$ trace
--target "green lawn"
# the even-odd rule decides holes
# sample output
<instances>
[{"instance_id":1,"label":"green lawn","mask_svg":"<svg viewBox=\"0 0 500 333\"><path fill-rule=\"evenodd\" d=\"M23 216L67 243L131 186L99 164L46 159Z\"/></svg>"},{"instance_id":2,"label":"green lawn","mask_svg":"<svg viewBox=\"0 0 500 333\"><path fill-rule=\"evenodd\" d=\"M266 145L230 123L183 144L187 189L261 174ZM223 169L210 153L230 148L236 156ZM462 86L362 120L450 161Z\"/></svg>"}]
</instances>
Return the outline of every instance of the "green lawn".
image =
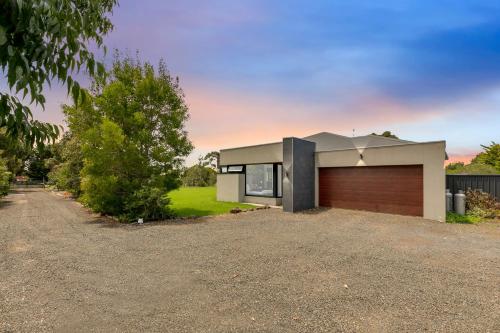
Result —
<instances>
[{"instance_id":1,"label":"green lawn","mask_svg":"<svg viewBox=\"0 0 500 333\"><path fill-rule=\"evenodd\" d=\"M246 204L230 202L222 202L216 201L216 187L183 187L179 189L168 193L171 200L170 208L179 216L199 216L214 215L228 213L232 208L237 207L243 209L255 207L254 206Z\"/></svg>"}]
</instances>

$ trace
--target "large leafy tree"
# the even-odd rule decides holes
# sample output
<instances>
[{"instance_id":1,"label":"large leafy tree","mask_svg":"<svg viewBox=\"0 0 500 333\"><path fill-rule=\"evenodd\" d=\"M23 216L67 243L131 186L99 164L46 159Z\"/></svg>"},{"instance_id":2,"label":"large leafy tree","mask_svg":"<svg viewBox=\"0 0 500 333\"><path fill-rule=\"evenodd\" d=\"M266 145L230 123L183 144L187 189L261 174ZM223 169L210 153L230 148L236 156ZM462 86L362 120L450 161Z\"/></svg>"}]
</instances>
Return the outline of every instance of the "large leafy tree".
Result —
<instances>
[{"instance_id":1,"label":"large leafy tree","mask_svg":"<svg viewBox=\"0 0 500 333\"><path fill-rule=\"evenodd\" d=\"M493 142L489 145L481 145L484 151L478 154L470 163L477 164L484 164L489 165L496 169L498 174L500 171L500 144Z\"/></svg>"},{"instance_id":2,"label":"large leafy tree","mask_svg":"<svg viewBox=\"0 0 500 333\"><path fill-rule=\"evenodd\" d=\"M167 192L178 187L180 183L180 174L184 158L193 150L184 127L188 116L188 110L178 80L170 75L162 60L156 70L148 63L143 64L129 57L121 58L117 56L106 80L94 82L92 92L78 105L65 108L68 124L73 136L79 140L83 159L83 167L81 171L81 189L83 202L97 212L119 216L126 221L140 217L147 219L157 219L165 217L169 214Z\"/></svg>"},{"instance_id":3,"label":"large leafy tree","mask_svg":"<svg viewBox=\"0 0 500 333\"><path fill-rule=\"evenodd\" d=\"M43 92L45 83L50 85L52 80L56 79L67 87L67 91L77 101L81 95L80 86L73 76L83 68L91 77L104 74L104 66L96 60L89 48L90 43L102 47L103 38L113 27L108 15L116 4L117 0L2 0L0 4L0 65L6 77L10 92L0 92L0 128L6 128L8 135L16 137L21 136L30 144L37 143L41 144L46 140L55 138L59 135L57 126L33 120L31 108L24 103L25 98L29 100L29 105L35 104L44 107L45 99Z\"/></svg>"}]
</instances>

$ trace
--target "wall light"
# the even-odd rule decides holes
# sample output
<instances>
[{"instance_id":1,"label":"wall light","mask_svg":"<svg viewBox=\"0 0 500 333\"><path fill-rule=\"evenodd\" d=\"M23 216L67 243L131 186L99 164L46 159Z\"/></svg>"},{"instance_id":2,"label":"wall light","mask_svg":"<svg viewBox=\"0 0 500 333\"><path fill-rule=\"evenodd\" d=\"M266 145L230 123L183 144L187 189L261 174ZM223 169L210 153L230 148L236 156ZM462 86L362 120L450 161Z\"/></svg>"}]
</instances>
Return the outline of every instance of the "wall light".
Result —
<instances>
[{"instance_id":1,"label":"wall light","mask_svg":"<svg viewBox=\"0 0 500 333\"><path fill-rule=\"evenodd\" d=\"M363 154L360 153L360 159L363 160Z\"/></svg>"}]
</instances>

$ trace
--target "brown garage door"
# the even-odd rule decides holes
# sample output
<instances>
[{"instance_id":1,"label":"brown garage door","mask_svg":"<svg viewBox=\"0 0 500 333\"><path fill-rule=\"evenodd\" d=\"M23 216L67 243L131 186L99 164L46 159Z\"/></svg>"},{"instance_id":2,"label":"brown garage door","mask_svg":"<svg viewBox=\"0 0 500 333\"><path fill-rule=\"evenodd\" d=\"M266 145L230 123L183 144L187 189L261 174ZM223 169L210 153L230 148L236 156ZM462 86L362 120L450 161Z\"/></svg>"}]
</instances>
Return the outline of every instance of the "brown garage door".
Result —
<instances>
[{"instance_id":1,"label":"brown garage door","mask_svg":"<svg viewBox=\"0 0 500 333\"><path fill-rule=\"evenodd\" d=\"M423 216L423 170L422 165L413 165L409 166L392 166L358 167L319 168L319 206L363 210L406 215Z\"/></svg>"}]
</instances>

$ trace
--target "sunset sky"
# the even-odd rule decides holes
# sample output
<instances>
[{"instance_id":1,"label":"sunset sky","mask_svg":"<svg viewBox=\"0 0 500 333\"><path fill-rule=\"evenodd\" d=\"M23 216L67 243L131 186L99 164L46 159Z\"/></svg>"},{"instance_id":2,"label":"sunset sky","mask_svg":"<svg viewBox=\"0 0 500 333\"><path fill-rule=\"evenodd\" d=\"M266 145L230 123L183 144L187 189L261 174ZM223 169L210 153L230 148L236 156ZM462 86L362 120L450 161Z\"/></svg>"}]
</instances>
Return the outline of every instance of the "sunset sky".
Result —
<instances>
[{"instance_id":1,"label":"sunset sky","mask_svg":"<svg viewBox=\"0 0 500 333\"><path fill-rule=\"evenodd\" d=\"M480 145L500 140L500 1L417 0L341 1L269 1L223 0L145 1L121 0L112 17L115 28L105 41L108 48L134 53L139 50L141 58L156 64L161 57L165 59L172 74L179 76L190 108L191 117L187 127L196 149L188 163L204 152L221 148L277 141L286 136L304 136L324 131L347 135L362 135L389 129L403 139L419 141L446 140L448 153L453 160L469 158L480 150ZM67 101L65 90L57 87L47 92L47 110L36 115L39 119L60 123L64 121L58 105ZM110 53L105 60L110 63Z\"/></svg>"}]
</instances>

